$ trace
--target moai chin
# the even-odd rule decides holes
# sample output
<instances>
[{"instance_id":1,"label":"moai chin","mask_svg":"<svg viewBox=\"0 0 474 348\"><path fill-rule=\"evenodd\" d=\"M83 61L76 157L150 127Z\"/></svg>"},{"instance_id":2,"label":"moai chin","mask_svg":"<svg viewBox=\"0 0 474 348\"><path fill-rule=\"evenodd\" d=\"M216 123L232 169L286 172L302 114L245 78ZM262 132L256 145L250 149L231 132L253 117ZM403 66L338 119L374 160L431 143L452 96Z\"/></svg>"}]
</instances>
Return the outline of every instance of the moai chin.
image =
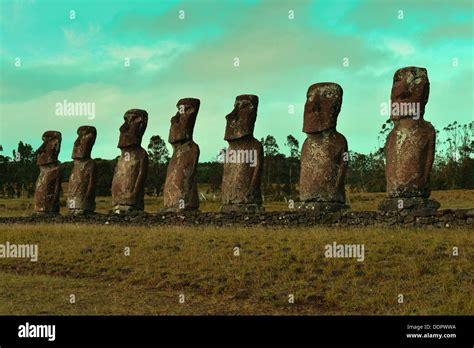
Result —
<instances>
[{"instance_id":1,"label":"moai chin","mask_svg":"<svg viewBox=\"0 0 474 348\"><path fill-rule=\"evenodd\" d=\"M177 212L183 210L197 210L199 207L199 200L196 179L196 173L200 151L199 147L193 140L193 132L200 105L200 100L193 98L182 98L177 104L178 112L171 119L171 124L168 142L173 146L173 153L167 168L167 173L164 188L164 211L170 211Z\"/></svg>"},{"instance_id":2,"label":"moai chin","mask_svg":"<svg viewBox=\"0 0 474 348\"><path fill-rule=\"evenodd\" d=\"M61 144L61 133L56 131L46 131L42 137L43 143L37 151L37 160L36 164L40 167L40 173L37 179L34 199L35 205L35 214L58 214L60 209L60 202L61 182L62 174L60 164L58 160Z\"/></svg>"},{"instance_id":3,"label":"moai chin","mask_svg":"<svg viewBox=\"0 0 474 348\"><path fill-rule=\"evenodd\" d=\"M148 154L141 146L142 138L147 126L148 114L145 110L135 109L131 109L126 112L124 116L124 122L120 129L120 136L118 146L121 150L121 155L118 159L112 183L112 201L114 213L120 214L135 210L142 211L144 208L144 188L148 170Z\"/></svg>"},{"instance_id":4,"label":"moai chin","mask_svg":"<svg viewBox=\"0 0 474 348\"><path fill-rule=\"evenodd\" d=\"M77 131L78 136L74 144L72 156L74 162L68 185L68 195L67 206L71 214L82 214L93 213L95 209L95 189L97 178L95 162L91 157L91 152L96 139L97 132L95 127L89 126L80 126Z\"/></svg>"},{"instance_id":5,"label":"moai chin","mask_svg":"<svg viewBox=\"0 0 474 348\"><path fill-rule=\"evenodd\" d=\"M261 189L261 178L263 167L263 148L261 142L254 138L253 133L257 115L258 101L258 97L254 95L241 95L236 97L234 108L231 113L226 116L227 123L226 127L224 140L228 141L229 145L227 149L221 155L224 162L224 166L222 186L222 212L254 212L263 211Z\"/></svg>"},{"instance_id":6,"label":"moai chin","mask_svg":"<svg viewBox=\"0 0 474 348\"><path fill-rule=\"evenodd\" d=\"M395 125L389 134L385 145L386 167L385 171L387 187L387 199L380 203L379 210L394 211L405 209L423 209L436 210L440 205L437 201L428 199L431 192L429 180L432 166L434 159L436 136L434 127L428 122L424 120L425 107L428 100L430 86L426 69L418 67L406 67L395 71L391 95L391 113L390 117Z\"/></svg>"},{"instance_id":7,"label":"moai chin","mask_svg":"<svg viewBox=\"0 0 474 348\"><path fill-rule=\"evenodd\" d=\"M318 211L336 211L349 208L345 203L345 191L344 182L348 158L348 148L346 138L336 131L337 118L341 108L343 93L342 87L335 83L326 82L311 85L307 92L307 99L305 104L303 132L308 135L303 145L301 153L300 190L300 203L297 208Z\"/></svg>"}]
</instances>

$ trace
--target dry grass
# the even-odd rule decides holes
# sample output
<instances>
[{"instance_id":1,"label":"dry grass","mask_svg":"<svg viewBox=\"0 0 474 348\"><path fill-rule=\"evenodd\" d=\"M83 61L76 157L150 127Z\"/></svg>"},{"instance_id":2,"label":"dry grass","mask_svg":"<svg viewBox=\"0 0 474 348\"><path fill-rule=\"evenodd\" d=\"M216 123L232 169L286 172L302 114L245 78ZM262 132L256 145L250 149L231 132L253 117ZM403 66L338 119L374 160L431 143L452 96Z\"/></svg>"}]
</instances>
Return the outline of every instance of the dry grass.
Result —
<instances>
[{"instance_id":1,"label":"dry grass","mask_svg":"<svg viewBox=\"0 0 474 348\"><path fill-rule=\"evenodd\" d=\"M450 208L474 208L474 190L449 190L447 191L433 191L432 197L441 203L441 209ZM385 198L385 193L359 193L347 192L347 203L351 206L352 210L358 211L377 210L378 203ZM0 216L26 216L31 214L33 210L33 199L0 199ZM163 201L162 197L155 198L151 197L145 197L145 210L151 213L155 213L163 208ZM207 195L209 200L201 202L200 210L205 212L212 211L218 211L221 204L217 197L215 201L212 195ZM97 197L96 202L97 207L96 211L102 213L108 213L111 209L111 197ZM263 203L267 211L274 211L289 210L288 203L282 202L267 202ZM64 197L61 202L61 214L67 214L66 202Z\"/></svg>"},{"instance_id":2,"label":"dry grass","mask_svg":"<svg viewBox=\"0 0 474 348\"><path fill-rule=\"evenodd\" d=\"M137 227L66 225L0 225L0 243L38 243L39 259L37 263L18 259L0 259L0 314L57 314L62 315L91 314L290 314L332 315L337 314L399 315L474 314L474 236L471 229L419 230L387 228L346 229L314 228L286 229L244 228ZM324 246L333 242L365 244L365 262L358 262L354 259L333 259L324 257ZM460 247L459 257L452 256L453 246ZM295 304L288 304L288 294L295 294ZM233 248L240 245L241 256L234 256ZM124 256L124 247L131 247L131 256ZM75 294L77 303L68 303L70 294ZM185 294L185 304L179 304L179 294ZM402 305L397 302L399 293L406 299Z\"/></svg>"}]
</instances>

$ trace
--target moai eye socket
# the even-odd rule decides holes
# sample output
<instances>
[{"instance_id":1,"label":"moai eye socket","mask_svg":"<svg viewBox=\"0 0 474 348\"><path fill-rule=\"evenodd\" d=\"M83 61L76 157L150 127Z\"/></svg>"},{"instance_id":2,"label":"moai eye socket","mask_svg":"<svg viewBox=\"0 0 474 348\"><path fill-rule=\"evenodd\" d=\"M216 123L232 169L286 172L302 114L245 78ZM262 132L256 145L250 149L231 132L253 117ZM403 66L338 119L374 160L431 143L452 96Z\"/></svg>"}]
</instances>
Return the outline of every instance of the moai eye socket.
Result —
<instances>
[{"instance_id":1,"label":"moai eye socket","mask_svg":"<svg viewBox=\"0 0 474 348\"><path fill-rule=\"evenodd\" d=\"M317 113L320 111L321 105L319 101L316 101L316 102L312 104L312 109L311 107L312 112Z\"/></svg>"},{"instance_id":2,"label":"moai eye socket","mask_svg":"<svg viewBox=\"0 0 474 348\"><path fill-rule=\"evenodd\" d=\"M404 92L400 93L399 98L403 100L409 98L411 95L412 94L408 91L402 91Z\"/></svg>"}]
</instances>

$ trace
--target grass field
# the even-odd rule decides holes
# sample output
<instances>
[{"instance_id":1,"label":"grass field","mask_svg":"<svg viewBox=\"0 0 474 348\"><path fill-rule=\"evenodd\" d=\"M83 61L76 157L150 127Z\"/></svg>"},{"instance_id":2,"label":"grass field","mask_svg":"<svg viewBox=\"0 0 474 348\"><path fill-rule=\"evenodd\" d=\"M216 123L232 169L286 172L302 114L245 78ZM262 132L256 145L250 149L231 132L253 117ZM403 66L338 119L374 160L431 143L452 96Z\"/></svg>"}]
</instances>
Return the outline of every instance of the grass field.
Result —
<instances>
[{"instance_id":1,"label":"grass field","mask_svg":"<svg viewBox=\"0 0 474 348\"><path fill-rule=\"evenodd\" d=\"M313 228L287 229L245 228L135 227L70 225L0 225L0 243L38 243L39 257L37 262L21 259L0 259L0 315L43 314L75 315L114 314L159 314L182 315L213 314L328 315L342 314L383 315L474 314L474 235L472 230L460 229L440 230L436 229L356 228L349 229ZM365 260L324 257L324 245L334 243L365 244ZM452 256L453 247L459 247L459 256ZM235 246L240 247L240 256L233 255ZM71 293L77 298L74 304L69 303ZM296 298L293 304L288 301L290 293ZM130 247L130 257L124 254L125 247ZM400 293L404 296L404 303L398 303Z\"/></svg>"},{"instance_id":2,"label":"grass field","mask_svg":"<svg viewBox=\"0 0 474 348\"><path fill-rule=\"evenodd\" d=\"M431 197L437 200L441 203L441 209L452 208L474 208L474 190L448 190L446 191L433 191ZM377 206L385 197L385 193L355 193L347 192L347 202L351 207L352 210L360 211L377 210ZM22 198L20 199L0 199L0 216L25 216L30 215L33 211L33 198ZM200 210L205 212L210 211L218 211L221 204L217 196L215 200L213 195L207 195L207 200L200 203ZM151 197L145 197L145 210L151 213L155 213L163 208L163 201L162 197L155 198ZM97 207L96 211L102 213L108 213L111 209L111 197L96 197L96 203ZM266 211L275 211L288 210L288 203L282 202L266 202L264 203ZM65 196L61 201L61 214L67 214L66 201Z\"/></svg>"}]
</instances>

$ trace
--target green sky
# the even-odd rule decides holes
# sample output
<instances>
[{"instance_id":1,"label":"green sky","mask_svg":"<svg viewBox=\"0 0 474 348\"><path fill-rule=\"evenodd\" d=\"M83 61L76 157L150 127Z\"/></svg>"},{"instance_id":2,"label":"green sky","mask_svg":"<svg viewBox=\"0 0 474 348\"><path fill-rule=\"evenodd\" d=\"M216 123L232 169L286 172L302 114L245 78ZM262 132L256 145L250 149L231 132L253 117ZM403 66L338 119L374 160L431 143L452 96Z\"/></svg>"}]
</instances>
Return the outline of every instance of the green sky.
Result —
<instances>
[{"instance_id":1,"label":"green sky","mask_svg":"<svg viewBox=\"0 0 474 348\"><path fill-rule=\"evenodd\" d=\"M386 117L380 113L380 103L388 102L394 71L401 67L413 65L427 68L432 88L425 117L439 129L454 121L467 123L473 120L473 0L426 1L356 1L342 0L322 1L276 0L272 1L242 0L149 1L45 0L14 1L2 0L0 4L0 143L8 156L21 139L38 148L44 130L59 130L64 137L60 160L69 161L78 126L93 125L99 131L92 157L112 158L120 154L116 146L123 113L130 108L145 108L149 114L148 128L144 137L144 148L152 135L158 134L167 138L171 116L176 113L176 101L184 96L202 99L194 136L201 149L201 161L210 160L224 145L225 115L232 110L235 96L241 94L257 94L260 99L255 135L258 139L272 133L285 153L284 143L287 135L292 134L302 142L306 136L302 131L303 107L308 86L317 82L331 81L339 83L345 90L337 129L347 137L349 149L360 152L373 151L378 145L377 134ZM95 119L85 116L56 116L56 103L64 101L95 103ZM130 58L130 66L124 66L125 57ZM241 66L233 66L236 56ZM349 66L343 66L344 58L348 58ZM289 113L290 105L294 105L294 114ZM178 18L183 9L185 18ZM295 18L289 19L291 10ZM71 10L76 12L71 20Z\"/></svg>"}]
</instances>

